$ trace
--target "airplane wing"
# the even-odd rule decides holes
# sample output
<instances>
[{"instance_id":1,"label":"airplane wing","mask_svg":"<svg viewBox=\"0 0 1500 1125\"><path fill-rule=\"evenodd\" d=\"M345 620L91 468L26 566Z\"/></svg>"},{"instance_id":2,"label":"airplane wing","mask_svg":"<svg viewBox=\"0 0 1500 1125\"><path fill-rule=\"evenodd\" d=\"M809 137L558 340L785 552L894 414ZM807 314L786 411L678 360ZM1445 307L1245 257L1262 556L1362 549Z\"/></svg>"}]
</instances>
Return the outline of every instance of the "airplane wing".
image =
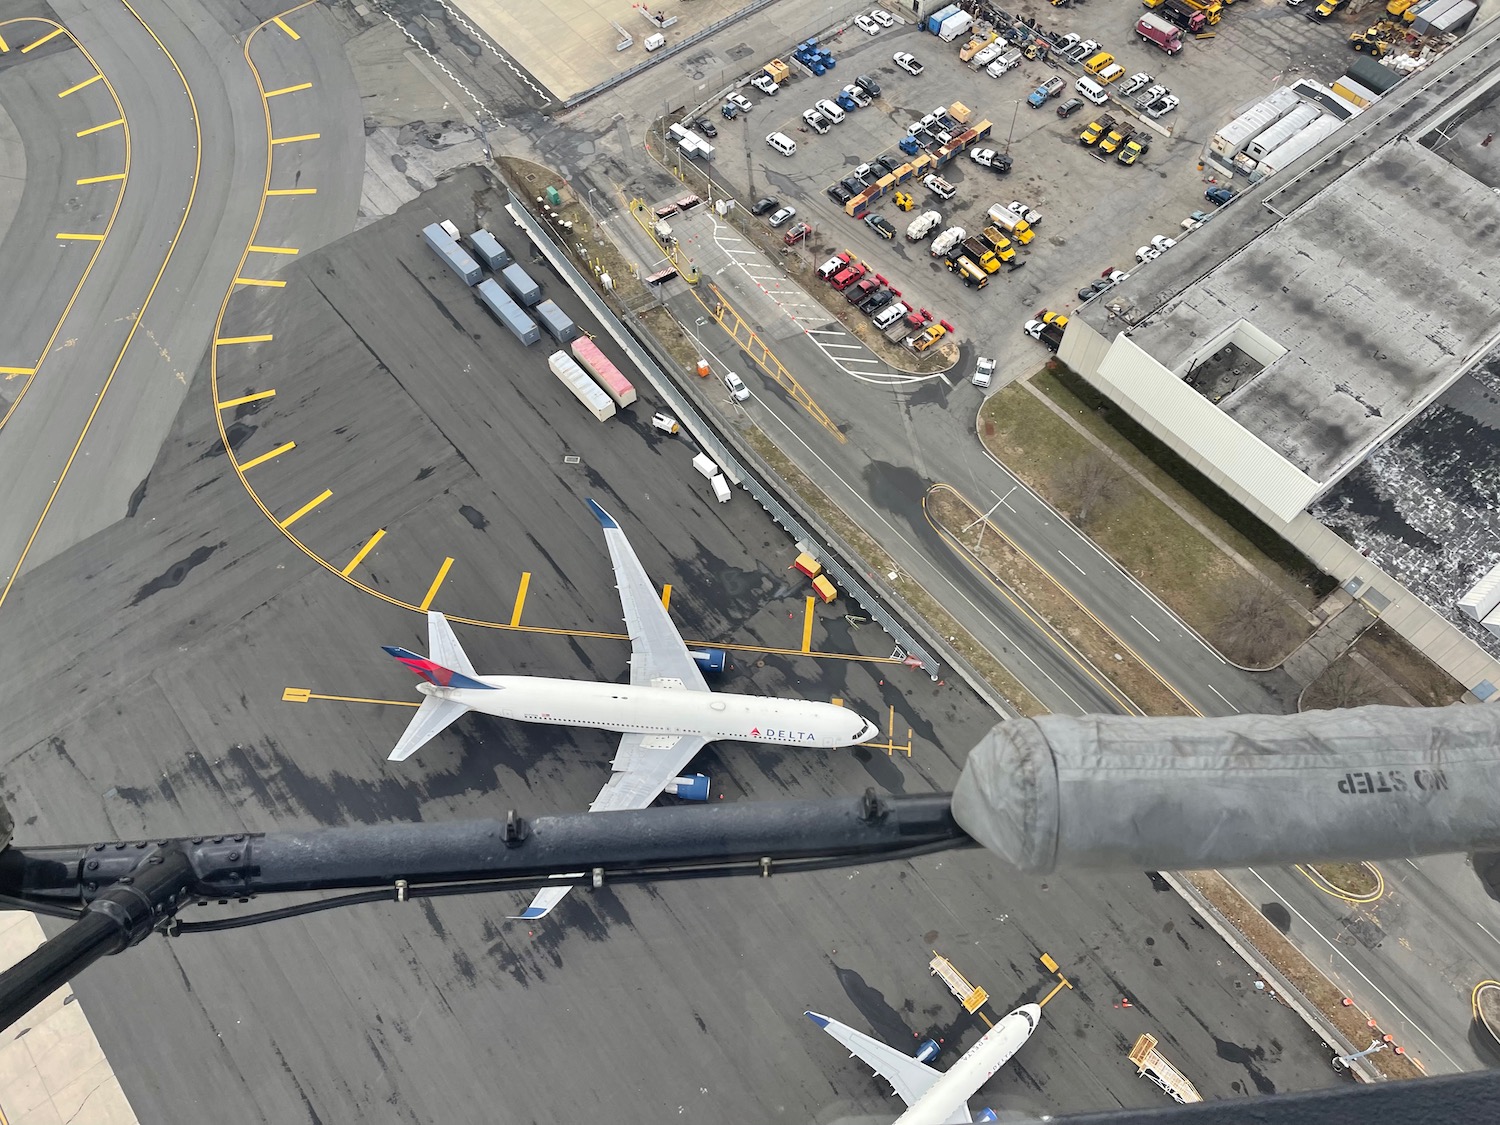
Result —
<instances>
[{"instance_id":1,"label":"airplane wing","mask_svg":"<svg viewBox=\"0 0 1500 1125\"><path fill-rule=\"evenodd\" d=\"M704 691L709 690L698 667L663 605L655 587L647 576L624 533L611 515L590 498L587 503L603 528L616 578L628 634L632 643L631 684L650 685L656 680L678 680L687 690Z\"/></svg>"},{"instance_id":2,"label":"airplane wing","mask_svg":"<svg viewBox=\"0 0 1500 1125\"><path fill-rule=\"evenodd\" d=\"M612 767L615 771L590 807L590 812L640 809L649 806L668 784L681 774L708 740L699 736L627 733L622 736ZM567 894L572 886L543 889L518 919L529 920L545 917Z\"/></svg>"},{"instance_id":3,"label":"airplane wing","mask_svg":"<svg viewBox=\"0 0 1500 1125\"><path fill-rule=\"evenodd\" d=\"M809 1011L807 1016L868 1065L876 1074L890 1083L895 1093L909 1106L914 1104L942 1077L941 1072L899 1050L828 1017ZM971 1120L965 1107L962 1117L949 1117L950 1122L967 1122Z\"/></svg>"}]
</instances>

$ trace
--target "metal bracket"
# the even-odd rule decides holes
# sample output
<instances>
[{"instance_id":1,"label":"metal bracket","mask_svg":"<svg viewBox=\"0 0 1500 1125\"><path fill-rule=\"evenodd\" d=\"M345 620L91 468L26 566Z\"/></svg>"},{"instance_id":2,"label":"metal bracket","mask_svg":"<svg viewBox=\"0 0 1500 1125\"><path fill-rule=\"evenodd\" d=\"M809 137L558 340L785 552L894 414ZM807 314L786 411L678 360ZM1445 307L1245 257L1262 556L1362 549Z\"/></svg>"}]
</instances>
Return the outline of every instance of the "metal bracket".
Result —
<instances>
[{"instance_id":1,"label":"metal bracket","mask_svg":"<svg viewBox=\"0 0 1500 1125\"><path fill-rule=\"evenodd\" d=\"M400 903L407 903L408 899L409 884L407 880L403 879L397 879L394 884L395 894L395 900Z\"/></svg>"}]
</instances>

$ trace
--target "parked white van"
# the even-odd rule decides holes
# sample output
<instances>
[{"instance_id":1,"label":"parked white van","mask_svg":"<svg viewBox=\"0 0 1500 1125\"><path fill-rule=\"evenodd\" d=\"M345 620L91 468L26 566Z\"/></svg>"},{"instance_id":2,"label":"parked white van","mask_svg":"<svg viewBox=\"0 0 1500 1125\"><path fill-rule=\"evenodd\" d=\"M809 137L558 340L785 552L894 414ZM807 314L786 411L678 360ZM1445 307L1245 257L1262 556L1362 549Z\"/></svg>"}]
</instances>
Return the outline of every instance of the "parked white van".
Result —
<instances>
[{"instance_id":1,"label":"parked white van","mask_svg":"<svg viewBox=\"0 0 1500 1125\"><path fill-rule=\"evenodd\" d=\"M1080 77L1075 84L1076 91L1087 100L1097 106L1105 105L1108 101L1108 96L1104 87L1092 78L1086 77Z\"/></svg>"},{"instance_id":2,"label":"parked white van","mask_svg":"<svg viewBox=\"0 0 1500 1125\"><path fill-rule=\"evenodd\" d=\"M836 124L843 122L845 118L845 111L833 101L826 99L822 99L815 103L815 108L827 119Z\"/></svg>"},{"instance_id":3,"label":"parked white van","mask_svg":"<svg viewBox=\"0 0 1500 1125\"><path fill-rule=\"evenodd\" d=\"M766 143L775 150L785 156L789 157L795 155L797 148L796 143L787 135L778 131L767 135Z\"/></svg>"}]
</instances>

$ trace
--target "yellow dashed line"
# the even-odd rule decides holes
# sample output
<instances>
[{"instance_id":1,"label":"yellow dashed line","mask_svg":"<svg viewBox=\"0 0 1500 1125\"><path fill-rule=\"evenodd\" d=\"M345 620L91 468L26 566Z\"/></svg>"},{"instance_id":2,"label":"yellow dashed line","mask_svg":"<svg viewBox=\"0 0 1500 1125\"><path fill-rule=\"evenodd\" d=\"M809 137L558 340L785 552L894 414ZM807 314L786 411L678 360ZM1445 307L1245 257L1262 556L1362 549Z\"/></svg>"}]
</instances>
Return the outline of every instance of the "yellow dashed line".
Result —
<instances>
[{"instance_id":1,"label":"yellow dashed line","mask_svg":"<svg viewBox=\"0 0 1500 1125\"><path fill-rule=\"evenodd\" d=\"M54 237L58 240L97 241L101 242L105 239L103 234L67 233L56 233Z\"/></svg>"},{"instance_id":2,"label":"yellow dashed line","mask_svg":"<svg viewBox=\"0 0 1500 1125\"><path fill-rule=\"evenodd\" d=\"M316 508L332 496L331 490L325 489L321 494L278 523L279 527L284 530Z\"/></svg>"},{"instance_id":3,"label":"yellow dashed line","mask_svg":"<svg viewBox=\"0 0 1500 1125\"><path fill-rule=\"evenodd\" d=\"M75 134L78 138L82 138L124 124L123 118L119 118L114 120L79 131Z\"/></svg>"},{"instance_id":4,"label":"yellow dashed line","mask_svg":"<svg viewBox=\"0 0 1500 1125\"><path fill-rule=\"evenodd\" d=\"M346 578L354 571L386 534L385 529L378 529L367 542L341 571L341 575Z\"/></svg>"},{"instance_id":5,"label":"yellow dashed line","mask_svg":"<svg viewBox=\"0 0 1500 1125\"><path fill-rule=\"evenodd\" d=\"M272 287L280 288L286 286L285 280L255 279L241 277L237 277L234 283L251 286Z\"/></svg>"},{"instance_id":6,"label":"yellow dashed line","mask_svg":"<svg viewBox=\"0 0 1500 1125\"><path fill-rule=\"evenodd\" d=\"M273 97L312 88L312 82L306 82L272 91L264 92L263 97L267 99Z\"/></svg>"},{"instance_id":7,"label":"yellow dashed line","mask_svg":"<svg viewBox=\"0 0 1500 1125\"><path fill-rule=\"evenodd\" d=\"M298 33L279 16L275 16L272 21L275 25L283 31L294 41L300 40Z\"/></svg>"},{"instance_id":8,"label":"yellow dashed line","mask_svg":"<svg viewBox=\"0 0 1500 1125\"><path fill-rule=\"evenodd\" d=\"M247 336L221 338L215 339L215 346L267 342L274 338L271 334L260 334Z\"/></svg>"},{"instance_id":9,"label":"yellow dashed line","mask_svg":"<svg viewBox=\"0 0 1500 1125\"><path fill-rule=\"evenodd\" d=\"M57 37L64 33L64 28L59 26L21 49L21 53L25 54Z\"/></svg>"},{"instance_id":10,"label":"yellow dashed line","mask_svg":"<svg viewBox=\"0 0 1500 1125\"><path fill-rule=\"evenodd\" d=\"M295 255L299 253L298 248L278 247L274 247L259 245L252 245L248 247L247 252L252 252L287 255Z\"/></svg>"},{"instance_id":11,"label":"yellow dashed line","mask_svg":"<svg viewBox=\"0 0 1500 1125\"><path fill-rule=\"evenodd\" d=\"M446 557L419 607L422 612L427 611L435 598L454 561L452 557Z\"/></svg>"},{"instance_id":12,"label":"yellow dashed line","mask_svg":"<svg viewBox=\"0 0 1500 1125\"><path fill-rule=\"evenodd\" d=\"M321 133L314 133L281 138L273 138L269 143L273 146L292 143L308 140L320 139Z\"/></svg>"},{"instance_id":13,"label":"yellow dashed line","mask_svg":"<svg viewBox=\"0 0 1500 1125\"><path fill-rule=\"evenodd\" d=\"M95 75L65 90L58 93L58 98L62 98L79 91L85 88L93 83L102 79L103 77L102 73L96 73ZM0 48L3 48L3 41L0 41Z\"/></svg>"},{"instance_id":14,"label":"yellow dashed line","mask_svg":"<svg viewBox=\"0 0 1500 1125\"><path fill-rule=\"evenodd\" d=\"M93 184L118 181L123 181L126 177L124 172L120 173L101 176L83 178L76 180L76 186L84 186Z\"/></svg>"},{"instance_id":15,"label":"yellow dashed line","mask_svg":"<svg viewBox=\"0 0 1500 1125\"><path fill-rule=\"evenodd\" d=\"M251 469L295 448L295 442L288 442L276 448L249 461L241 463L239 467L243 472Z\"/></svg>"},{"instance_id":16,"label":"yellow dashed line","mask_svg":"<svg viewBox=\"0 0 1500 1125\"><path fill-rule=\"evenodd\" d=\"M317 188L297 188L295 189L275 189L267 190L266 196L288 196L313 195L317 193Z\"/></svg>"},{"instance_id":17,"label":"yellow dashed line","mask_svg":"<svg viewBox=\"0 0 1500 1125\"><path fill-rule=\"evenodd\" d=\"M218 405L219 411L241 405L270 398L277 392L273 389L229 400L221 401Z\"/></svg>"}]
</instances>

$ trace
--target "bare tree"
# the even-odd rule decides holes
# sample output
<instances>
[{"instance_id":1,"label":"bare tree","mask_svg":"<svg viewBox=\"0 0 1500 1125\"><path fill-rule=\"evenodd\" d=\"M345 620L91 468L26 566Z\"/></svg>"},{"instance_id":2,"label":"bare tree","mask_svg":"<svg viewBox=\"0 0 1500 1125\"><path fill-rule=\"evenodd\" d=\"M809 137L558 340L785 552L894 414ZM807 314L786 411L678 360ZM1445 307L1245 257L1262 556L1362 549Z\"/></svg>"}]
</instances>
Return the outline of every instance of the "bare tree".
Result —
<instances>
[{"instance_id":1,"label":"bare tree","mask_svg":"<svg viewBox=\"0 0 1500 1125\"><path fill-rule=\"evenodd\" d=\"M1241 573L1221 585L1222 604L1217 621L1219 642L1226 656L1238 663L1253 666L1264 666L1286 655L1297 635L1286 596L1264 579Z\"/></svg>"},{"instance_id":2,"label":"bare tree","mask_svg":"<svg viewBox=\"0 0 1500 1125\"><path fill-rule=\"evenodd\" d=\"M1110 459L1096 448L1089 451L1058 466L1053 475L1053 483L1056 493L1064 508L1080 526L1088 527L1101 509L1106 507L1117 486L1120 470Z\"/></svg>"},{"instance_id":3,"label":"bare tree","mask_svg":"<svg viewBox=\"0 0 1500 1125\"><path fill-rule=\"evenodd\" d=\"M1373 675L1350 654L1346 653L1331 664L1309 687L1303 697L1304 709L1331 709L1359 707L1378 702L1380 698L1380 686Z\"/></svg>"}]
</instances>

